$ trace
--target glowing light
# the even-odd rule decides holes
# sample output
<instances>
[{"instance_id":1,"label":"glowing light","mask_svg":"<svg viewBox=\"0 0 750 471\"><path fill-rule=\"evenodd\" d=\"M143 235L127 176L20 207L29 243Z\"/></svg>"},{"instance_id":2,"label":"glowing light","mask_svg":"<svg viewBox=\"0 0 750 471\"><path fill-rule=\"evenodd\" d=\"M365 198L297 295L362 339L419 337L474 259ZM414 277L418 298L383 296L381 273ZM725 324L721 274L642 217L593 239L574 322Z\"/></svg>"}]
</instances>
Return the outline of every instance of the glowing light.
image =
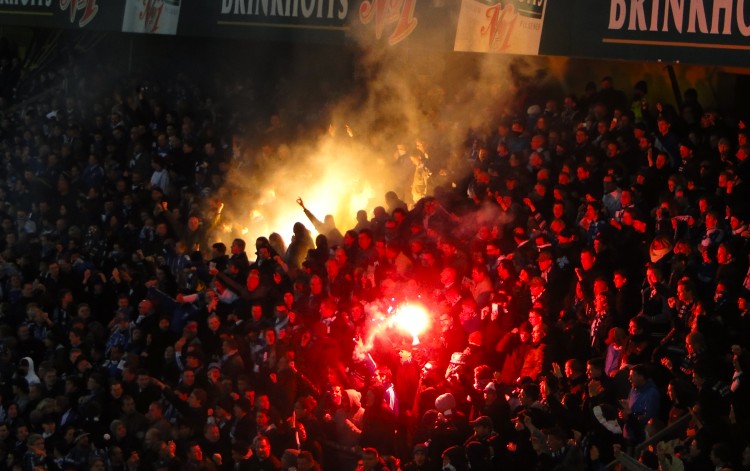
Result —
<instances>
[{"instance_id":1,"label":"glowing light","mask_svg":"<svg viewBox=\"0 0 750 471\"><path fill-rule=\"evenodd\" d=\"M247 227L245 227L240 231L243 236L247 234L248 234L249 230Z\"/></svg>"},{"instance_id":2,"label":"glowing light","mask_svg":"<svg viewBox=\"0 0 750 471\"><path fill-rule=\"evenodd\" d=\"M296 195L303 199L306 207L321 221L328 214L333 216L337 227L342 233L357 224L355 217L358 210L364 210L370 213L375 206L381 203L380 199L385 192L393 189L389 161L377 163L375 154L366 146L352 143L348 138L344 141L323 136L315 142L295 144L290 151L306 158L293 167L289 165L267 165L253 175L235 171L230 178L243 183L243 188L248 197L238 194L240 201L235 204L235 210L242 214L233 216L250 230L242 237L248 240L277 231L288 246L292 239L292 228L297 221L303 223L315 238L317 232L295 200ZM234 233L239 234L241 226L235 228Z\"/></svg>"},{"instance_id":3,"label":"glowing light","mask_svg":"<svg viewBox=\"0 0 750 471\"><path fill-rule=\"evenodd\" d=\"M413 338L413 345L419 344L419 336L429 328L430 324L430 316L425 307L418 304L403 304L397 308L396 312L392 319L394 326L410 334Z\"/></svg>"}]
</instances>

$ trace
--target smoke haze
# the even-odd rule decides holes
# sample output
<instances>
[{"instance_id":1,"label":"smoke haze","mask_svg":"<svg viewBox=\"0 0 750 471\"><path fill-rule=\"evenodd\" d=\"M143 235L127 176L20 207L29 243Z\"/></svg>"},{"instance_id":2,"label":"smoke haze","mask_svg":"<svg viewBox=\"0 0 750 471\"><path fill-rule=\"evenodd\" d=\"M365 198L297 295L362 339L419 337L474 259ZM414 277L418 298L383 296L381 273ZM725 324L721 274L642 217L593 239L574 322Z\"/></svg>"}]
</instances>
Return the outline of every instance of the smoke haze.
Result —
<instances>
[{"instance_id":1,"label":"smoke haze","mask_svg":"<svg viewBox=\"0 0 750 471\"><path fill-rule=\"evenodd\" d=\"M246 136L238 136L237 152L246 163L229 173L228 181L242 189L229 196L234 211L224 229L243 236L249 243L256 237L278 231L288 245L293 223L299 220L314 232L313 228L295 201L299 196L321 221L327 213L333 215L341 232L354 227L356 210L365 209L370 216L375 206L384 205L384 192L394 189L402 199L411 200L407 193L414 167L394 166L397 145L402 144L407 151L414 148L418 139L424 141L429 157L428 164L436 180L440 170L449 169L449 174L442 177L444 184L469 174L464 153L470 137L487 137L492 131L490 125L516 103L520 86L530 89L542 87L547 78L540 68L517 56L440 54L421 49L401 47L360 47L356 56L354 84L315 116L321 121L309 127L318 133L303 133L304 138L266 151L248 147ZM294 104L284 103L278 109L288 109Z\"/></svg>"}]
</instances>

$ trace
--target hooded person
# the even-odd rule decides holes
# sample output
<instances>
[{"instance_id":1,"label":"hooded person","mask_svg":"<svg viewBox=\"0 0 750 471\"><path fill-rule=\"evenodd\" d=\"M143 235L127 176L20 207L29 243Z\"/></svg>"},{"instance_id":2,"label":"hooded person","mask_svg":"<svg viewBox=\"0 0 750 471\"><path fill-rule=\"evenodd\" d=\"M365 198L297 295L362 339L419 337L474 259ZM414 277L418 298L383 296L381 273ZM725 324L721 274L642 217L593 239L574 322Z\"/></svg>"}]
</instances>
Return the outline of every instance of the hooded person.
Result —
<instances>
[{"instance_id":1,"label":"hooded person","mask_svg":"<svg viewBox=\"0 0 750 471\"><path fill-rule=\"evenodd\" d=\"M464 443L472 432L469 422L465 415L456 410L456 401L454 397L451 393L446 393L437 397L435 401L435 408L438 412L434 425L430 433L430 456L435 462L439 462L443 451L447 448L457 443Z\"/></svg>"},{"instance_id":2,"label":"hooded person","mask_svg":"<svg viewBox=\"0 0 750 471\"><path fill-rule=\"evenodd\" d=\"M285 260L290 269L299 269L307 254L308 250L315 248L315 244L309 231L302 223L296 222L293 227L294 237L287 249Z\"/></svg>"},{"instance_id":3,"label":"hooded person","mask_svg":"<svg viewBox=\"0 0 750 471\"><path fill-rule=\"evenodd\" d=\"M366 405L363 417L362 433L360 442L363 447L371 447L376 448L382 455L393 455L395 450L396 440L396 418L393 412L389 407L385 399L385 391L382 384L373 384L366 393Z\"/></svg>"},{"instance_id":4,"label":"hooded person","mask_svg":"<svg viewBox=\"0 0 750 471\"><path fill-rule=\"evenodd\" d=\"M364 409L361 404L361 393L353 389L345 389L341 395L341 404L334 414L333 418L336 434L335 443L327 443L335 449L336 460L339 464L339 469L354 469L358 460L358 456L354 451L359 444L363 423Z\"/></svg>"},{"instance_id":5,"label":"hooded person","mask_svg":"<svg viewBox=\"0 0 750 471\"><path fill-rule=\"evenodd\" d=\"M19 362L19 366L21 371L25 371L24 377L29 385L36 384L40 384L41 380L36 373L35 369L34 360L30 357L23 357Z\"/></svg>"},{"instance_id":6,"label":"hooded person","mask_svg":"<svg viewBox=\"0 0 750 471\"><path fill-rule=\"evenodd\" d=\"M667 267L673 247L671 240L665 235L658 235L653 239L649 245L649 258L651 263L663 268Z\"/></svg>"}]
</instances>

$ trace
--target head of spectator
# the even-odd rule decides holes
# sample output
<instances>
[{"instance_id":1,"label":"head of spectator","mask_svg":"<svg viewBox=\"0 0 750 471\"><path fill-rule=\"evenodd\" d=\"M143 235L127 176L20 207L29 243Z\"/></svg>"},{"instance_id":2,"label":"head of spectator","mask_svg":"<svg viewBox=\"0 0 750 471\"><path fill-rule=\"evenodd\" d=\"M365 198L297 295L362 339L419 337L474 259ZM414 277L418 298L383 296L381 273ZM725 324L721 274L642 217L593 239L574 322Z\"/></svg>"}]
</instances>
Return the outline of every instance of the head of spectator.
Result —
<instances>
[{"instance_id":1,"label":"head of spectator","mask_svg":"<svg viewBox=\"0 0 750 471\"><path fill-rule=\"evenodd\" d=\"M230 253L234 256L238 256L244 253L246 248L246 243L243 239L235 238L232 242L230 248Z\"/></svg>"},{"instance_id":2,"label":"head of spectator","mask_svg":"<svg viewBox=\"0 0 750 471\"><path fill-rule=\"evenodd\" d=\"M464 447L459 445L455 445L449 447L442 452L441 456L444 470L446 469L458 471L463 471L468 469L468 461Z\"/></svg>"},{"instance_id":3,"label":"head of spectator","mask_svg":"<svg viewBox=\"0 0 750 471\"><path fill-rule=\"evenodd\" d=\"M638 389L646 385L646 384L650 378L650 376L645 365L635 365L630 368L629 377L630 383L633 389Z\"/></svg>"},{"instance_id":4,"label":"head of spectator","mask_svg":"<svg viewBox=\"0 0 750 471\"><path fill-rule=\"evenodd\" d=\"M483 440L487 438L491 435L494 430L494 426L491 418L487 416L480 416L471 422L472 427L474 428L475 436L478 439Z\"/></svg>"},{"instance_id":5,"label":"head of spectator","mask_svg":"<svg viewBox=\"0 0 750 471\"><path fill-rule=\"evenodd\" d=\"M258 458L261 462L267 460L271 457L271 442L267 437L260 435L253 440L253 449Z\"/></svg>"}]
</instances>

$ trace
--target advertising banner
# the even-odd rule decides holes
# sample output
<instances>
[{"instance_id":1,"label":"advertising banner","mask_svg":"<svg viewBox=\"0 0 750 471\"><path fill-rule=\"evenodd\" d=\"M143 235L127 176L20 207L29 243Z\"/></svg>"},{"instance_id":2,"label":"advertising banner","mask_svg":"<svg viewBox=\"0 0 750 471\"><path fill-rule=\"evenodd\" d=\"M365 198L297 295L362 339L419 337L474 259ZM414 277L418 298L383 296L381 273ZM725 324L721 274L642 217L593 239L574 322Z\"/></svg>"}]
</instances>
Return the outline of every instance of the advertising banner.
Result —
<instances>
[{"instance_id":1,"label":"advertising banner","mask_svg":"<svg viewBox=\"0 0 750 471\"><path fill-rule=\"evenodd\" d=\"M0 0L0 24L24 25L40 27L81 29L86 28L110 31L117 31L122 20L124 0L72 0Z\"/></svg>"},{"instance_id":2,"label":"advertising banner","mask_svg":"<svg viewBox=\"0 0 750 471\"><path fill-rule=\"evenodd\" d=\"M590 58L657 61L736 66L746 66L750 45L750 0L0 0L0 25L23 25L33 27L91 30L169 35L290 41L309 41L343 44L355 37L364 46L407 47L444 51L585 57Z\"/></svg>"},{"instance_id":3,"label":"advertising banner","mask_svg":"<svg viewBox=\"0 0 750 471\"><path fill-rule=\"evenodd\" d=\"M343 28L349 11L349 0L215 0L213 7L214 16L220 27L263 27L296 29L300 28L317 29L329 29L334 30Z\"/></svg>"},{"instance_id":4,"label":"advertising banner","mask_svg":"<svg viewBox=\"0 0 750 471\"><path fill-rule=\"evenodd\" d=\"M201 1L183 0L177 35L229 38L242 38L277 41L308 41L344 44L345 31L349 28L347 20L355 0L207 0Z\"/></svg>"},{"instance_id":5,"label":"advertising banner","mask_svg":"<svg viewBox=\"0 0 750 471\"><path fill-rule=\"evenodd\" d=\"M455 14L457 5L439 0L360 0L356 6L350 19L351 35L361 44L376 47L412 47L423 50L447 51L451 50L455 25Z\"/></svg>"},{"instance_id":6,"label":"advertising banner","mask_svg":"<svg viewBox=\"0 0 750 471\"><path fill-rule=\"evenodd\" d=\"M180 6L181 0L126 0L122 26L122 32L175 35L177 32L180 14Z\"/></svg>"},{"instance_id":7,"label":"advertising banner","mask_svg":"<svg viewBox=\"0 0 750 471\"><path fill-rule=\"evenodd\" d=\"M551 0L547 9L545 25L539 54L632 60L641 60L706 64L747 66L747 54L750 50L750 0Z\"/></svg>"},{"instance_id":8,"label":"advertising banner","mask_svg":"<svg viewBox=\"0 0 750 471\"><path fill-rule=\"evenodd\" d=\"M463 0L461 4L454 46L454 51L473 52L490 52L535 55L539 54L547 0Z\"/></svg>"}]
</instances>

